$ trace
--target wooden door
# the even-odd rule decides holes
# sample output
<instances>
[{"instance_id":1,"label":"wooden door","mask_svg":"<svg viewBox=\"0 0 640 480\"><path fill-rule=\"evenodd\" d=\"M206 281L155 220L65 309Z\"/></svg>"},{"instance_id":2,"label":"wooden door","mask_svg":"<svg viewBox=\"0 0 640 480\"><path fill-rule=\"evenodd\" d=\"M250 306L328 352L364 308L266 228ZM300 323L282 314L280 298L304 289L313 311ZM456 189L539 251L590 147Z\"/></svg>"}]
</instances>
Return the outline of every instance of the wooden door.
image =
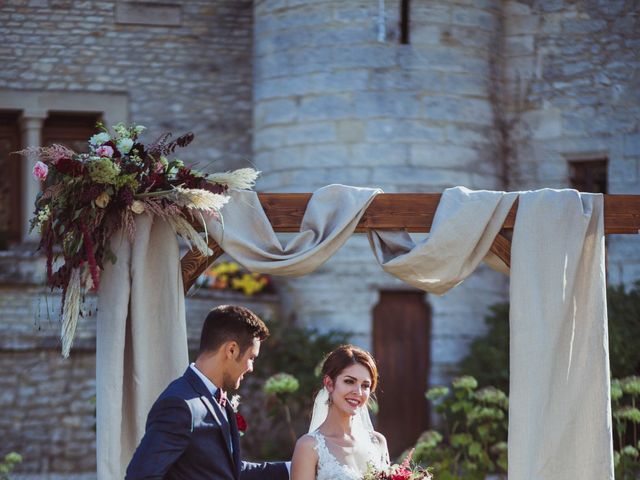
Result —
<instances>
[{"instance_id":1,"label":"wooden door","mask_svg":"<svg viewBox=\"0 0 640 480\"><path fill-rule=\"evenodd\" d=\"M373 346L380 373L380 385L377 394L379 409L376 428L386 436L392 458L398 455L405 449L414 445L419 435L429 427L429 405L425 397L430 369L431 319L430 307L425 303L424 293L409 291L381 291L380 300L373 310Z\"/></svg>"},{"instance_id":2,"label":"wooden door","mask_svg":"<svg viewBox=\"0 0 640 480\"><path fill-rule=\"evenodd\" d=\"M88 141L91 136L99 132L95 125L100 118L99 113L91 114L86 113L78 114L52 112L44 122L42 136L42 145L47 146L54 144L60 144L64 145L78 153L84 153L88 151Z\"/></svg>"},{"instance_id":3,"label":"wooden door","mask_svg":"<svg viewBox=\"0 0 640 480\"><path fill-rule=\"evenodd\" d=\"M12 153L20 149L20 133L18 123L18 113L0 113L0 234L0 249L6 249L10 243L20 242L22 229L22 215L21 184L22 176L21 172L23 157Z\"/></svg>"}]
</instances>

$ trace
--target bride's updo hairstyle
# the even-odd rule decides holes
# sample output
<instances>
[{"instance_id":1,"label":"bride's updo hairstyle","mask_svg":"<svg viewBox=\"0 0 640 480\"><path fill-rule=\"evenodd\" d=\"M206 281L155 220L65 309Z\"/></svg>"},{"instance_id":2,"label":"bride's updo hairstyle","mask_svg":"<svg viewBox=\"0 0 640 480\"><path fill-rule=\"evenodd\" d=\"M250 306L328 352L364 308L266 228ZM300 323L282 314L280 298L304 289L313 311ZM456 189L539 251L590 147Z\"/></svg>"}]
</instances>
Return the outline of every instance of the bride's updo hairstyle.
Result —
<instances>
[{"instance_id":1,"label":"bride's updo hairstyle","mask_svg":"<svg viewBox=\"0 0 640 480\"><path fill-rule=\"evenodd\" d=\"M347 344L339 347L330 353L325 359L322 366L321 375L323 379L326 375L334 382L343 370L352 365L356 364L360 364L367 368L371 377L371 393L375 392L378 382L378 370L374 359L368 352L354 345Z\"/></svg>"}]
</instances>

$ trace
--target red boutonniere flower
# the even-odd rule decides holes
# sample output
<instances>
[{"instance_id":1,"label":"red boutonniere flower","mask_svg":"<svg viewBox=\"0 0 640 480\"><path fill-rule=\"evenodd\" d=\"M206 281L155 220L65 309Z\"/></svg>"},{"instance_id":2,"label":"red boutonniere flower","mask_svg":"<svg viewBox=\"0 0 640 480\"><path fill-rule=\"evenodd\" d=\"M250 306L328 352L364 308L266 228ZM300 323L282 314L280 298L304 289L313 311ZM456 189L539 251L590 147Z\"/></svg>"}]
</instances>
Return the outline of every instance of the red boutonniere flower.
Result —
<instances>
[{"instance_id":1,"label":"red boutonniere flower","mask_svg":"<svg viewBox=\"0 0 640 480\"><path fill-rule=\"evenodd\" d=\"M236 420L238 428L240 435L243 435L246 431L248 427L247 423L244 417L238 412L235 413L236 416Z\"/></svg>"}]
</instances>

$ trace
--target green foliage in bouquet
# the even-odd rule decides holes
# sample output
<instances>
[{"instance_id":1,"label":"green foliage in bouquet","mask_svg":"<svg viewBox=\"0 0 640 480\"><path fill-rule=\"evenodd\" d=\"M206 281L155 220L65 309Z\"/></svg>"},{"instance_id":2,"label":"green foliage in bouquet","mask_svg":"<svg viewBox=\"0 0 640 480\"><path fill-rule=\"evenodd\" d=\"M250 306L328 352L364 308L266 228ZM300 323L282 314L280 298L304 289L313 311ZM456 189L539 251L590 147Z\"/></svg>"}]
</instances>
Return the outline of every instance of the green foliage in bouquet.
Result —
<instances>
[{"instance_id":1,"label":"green foliage in bouquet","mask_svg":"<svg viewBox=\"0 0 640 480\"><path fill-rule=\"evenodd\" d=\"M22 456L15 452L9 452L0 462L0 480L10 480L9 474L12 472L16 465L22 462Z\"/></svg>"},{"instance_id":2,"label":"green foliage in bouquet","mask_svg":"<svg viewBox=\"0 0 640 480\"><path fill-rule=\"evenodd\" d=\"M469 480L484 480L489 473L506 473L507 461L508 396L501 390L494 387L477 388L478 383L474 377L465 376L454 379L451 387L436 387L429 390L425 396L435 404L435 410L440 416L444 433L432 430L424 432L417 441L413 455L414 461L431 467L435 478L442 480L464 479Z\"/></svg>"}]
</instances>

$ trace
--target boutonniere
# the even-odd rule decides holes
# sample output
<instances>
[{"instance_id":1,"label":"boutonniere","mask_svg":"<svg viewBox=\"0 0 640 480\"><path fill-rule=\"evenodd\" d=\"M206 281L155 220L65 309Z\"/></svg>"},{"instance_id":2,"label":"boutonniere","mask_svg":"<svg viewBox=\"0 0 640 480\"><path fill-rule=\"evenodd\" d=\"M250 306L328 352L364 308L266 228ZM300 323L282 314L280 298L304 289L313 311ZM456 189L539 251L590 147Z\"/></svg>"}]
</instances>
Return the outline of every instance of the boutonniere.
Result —
<instances>
[{"instance_id":1,"label":"boutonniere","mask_svg":"<svg viewBox=\"0 0 640 480\"><path fill-rule=\"evenodd\" d=\"M243 415L238 412L238 410L240 403L240 395L235 395L231 397L231 398L229 403L235 413L236 421L240 437L244 435L248 427L247 423Z\"/></svg>"}]
</instances>

